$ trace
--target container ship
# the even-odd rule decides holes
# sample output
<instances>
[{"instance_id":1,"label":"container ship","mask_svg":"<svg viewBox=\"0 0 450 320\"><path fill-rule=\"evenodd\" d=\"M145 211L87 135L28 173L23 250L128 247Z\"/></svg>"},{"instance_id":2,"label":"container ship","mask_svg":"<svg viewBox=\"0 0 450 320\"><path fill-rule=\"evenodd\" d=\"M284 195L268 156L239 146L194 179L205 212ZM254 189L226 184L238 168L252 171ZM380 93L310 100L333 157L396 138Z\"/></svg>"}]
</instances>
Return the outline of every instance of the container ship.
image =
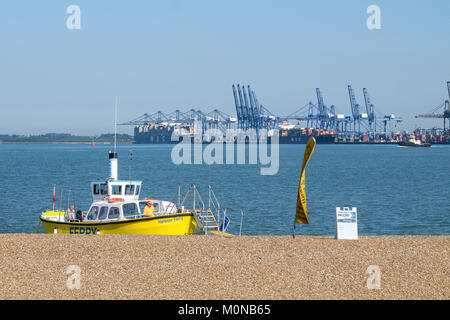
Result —
<instances>
[{"instance_id":1,"label":"container ship","mask_svg":"<svg viewBox=\"0 0 450 320\"><path fill-rule=\"evenodd\" d=\"M136 126L134 130L134 136L135 144L176 144L183 140L183 137L187 135L194 141L195 132L193 127L190 127L186 125L164 124L150 124L146 125ZM279 144L306 144L311 136L315 137L317 144L332 144L336 142L338 134L331 129L325 130L326 129L317 130L309 128L280 127L279 134ZM207 144L213 142L210 138L203 136L202 142ZM270 144L273 130L269 131L268 141ZM172 134L179 137L172 142ZM222 142L226 142L225 138Z\"/></svg>"},{"instance_id":2,"label":"container ship","mask_svg":"<svg viewBox=\"0 0 450 320\"><path fill-rule=\"evenodd\" d=\"M309 138L313 136L318 144L332 144L336 142L339 134L331 129L323 129L301 128L296 128L295 125L287 123L283 123L280 125L279 144L305 144L308 142Z\"/></svg>"}]
</instances>

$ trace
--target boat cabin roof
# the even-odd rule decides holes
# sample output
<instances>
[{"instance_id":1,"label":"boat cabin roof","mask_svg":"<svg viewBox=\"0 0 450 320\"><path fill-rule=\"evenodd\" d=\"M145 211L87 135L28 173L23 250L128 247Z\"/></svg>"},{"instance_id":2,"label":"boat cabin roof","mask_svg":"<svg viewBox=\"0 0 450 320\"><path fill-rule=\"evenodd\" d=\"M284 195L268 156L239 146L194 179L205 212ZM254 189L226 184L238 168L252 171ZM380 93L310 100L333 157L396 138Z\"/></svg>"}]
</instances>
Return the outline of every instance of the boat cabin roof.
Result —
<instances>
[{"instance_id":1,"label":"boat cabin roof","mask_svg":"<svg viewBox=\"0 0 450 320\"><path fill-rule=\"evenodd\" d=\"M93 183L129 183L142 184L142 181L136 180L91 180L88 182Z\"/></svg>"},{"instance_id":2,"label":"boat cabin roof","mask_svg":"<svg viewBox=\"0 0 450 320\"><path fill-rule=\"evenodd\" d=\"M94 180L90 181L91 187L91 191L93 199L93 202L102 201L107 201L113 199L118 199L124 201L129 201L138 200L141 192L142 181L132 180Z\"/></svg>"}]
</instances>

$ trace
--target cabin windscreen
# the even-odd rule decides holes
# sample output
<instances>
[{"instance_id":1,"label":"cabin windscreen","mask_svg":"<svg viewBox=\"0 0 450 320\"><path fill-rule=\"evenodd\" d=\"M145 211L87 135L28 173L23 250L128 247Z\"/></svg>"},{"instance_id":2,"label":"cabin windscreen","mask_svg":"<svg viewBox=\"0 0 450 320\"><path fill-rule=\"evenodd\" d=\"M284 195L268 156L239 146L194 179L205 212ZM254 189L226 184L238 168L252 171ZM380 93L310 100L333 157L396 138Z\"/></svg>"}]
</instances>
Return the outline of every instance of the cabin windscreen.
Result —
<instances>
[{"instance_id":1,"label":"cabin windscreen","mask_svg":"<svg viewBox=\"0 0 450 320\"><path fill-rule=\"evenodd\" d=\"M100 211L98 215L98 220L105 220L107 215L108 207L102 207L100 210Z\"/></svg>"},{"instance_id":2,"label":"cabin windscreen","mask_svg":"<svg viewBox=\"0 0 450 320\"><path fill-rule=\"evenodd\" d=\"M123 212L125 218L130 219L130 218L134 218L139 215L138 209L136 204L134 203L130 203L126 204L123 204L122 208Z\"/></svg>"},{"instance_id":3,"label":"cabin windscreen","mask_svg":"<svg viewBox=\"0 0 450 320\"><path fill-rule=\"evenodd\" d=\"M111 220L118 219L120 214L119 208L117 207L111 207L108 214L108 219Z\"/></svg>"},{"instance_id":4,"label":"cabin windscreen","mask_svg":"<svg viewBox=\"0 0 450 320\"><path fill-rule=\"evenodd\" d=\"M134 193L135 185L126 185L125 188L125 195L134 195Z\"/></svg>"},{"instance_id":5,"label":"cabin windscreen","mask_svg":"<svg viewBox=\"0 0 450 320\"><path fill-rule=\"evenodd\" d=\"M120 185L113 185L112 188L112 194L115 195L122 195L122 186Z\"/></svg>"},{"instance_id":6,"label":"cabin windscreen","mask_svg":"<svg viewBox=\"0 0 450 320\"><path fill-rule=\"evenodd\" d=\"M107 195L108 190L107 189L107 185L106 183L104 184L94 184L93 187L93 194L96 195Z\"/></svg>"},{"instance_id":7,"label":"cabin windscreen","mask_svg":"<svg viewBox=\"0 0 450 320\"><path fill-rule=\"evenodd\" d=\"M89 220L96 220L97 218L98 212L98 208L97 206L93 206L89 212L87 218Z\"/></svg>"}]
</instances>

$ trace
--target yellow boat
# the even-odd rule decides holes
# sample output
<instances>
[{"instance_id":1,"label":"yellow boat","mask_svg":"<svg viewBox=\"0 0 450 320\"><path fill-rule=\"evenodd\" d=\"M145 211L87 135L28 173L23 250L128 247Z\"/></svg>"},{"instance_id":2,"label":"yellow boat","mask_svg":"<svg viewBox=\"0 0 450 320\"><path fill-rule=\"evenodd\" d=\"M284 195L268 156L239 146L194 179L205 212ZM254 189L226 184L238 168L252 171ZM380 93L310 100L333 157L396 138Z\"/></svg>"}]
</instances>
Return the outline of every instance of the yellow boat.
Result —
<instances>
[{"instance_id":1,"label":"yellow boat","mask_svg":"<svg viewBox=\"0 0 450 320\"><path fill-rule=\"evenodd\" d=\"M195 185L191 185L181 203L180 187L178 193L178 206L171 202L147 198L140 200L142 181L118 180L118 173L117 152L109 152L110 173L110 179L90 182L93 201L88 211L84 212L71 210L50 210L42 213L38 227L38 232L41 222L46 233L62 233L87 235L106 234L143 234L166 235L189 235L197 233L230 235L226 233L230 220L227 214L227 209L221 209L210 186L209 192L210 196L208 203L213 203L213 208L205 206ZM185 205L193 197L192 209L185 209ZM241 231L242 225L242 209L241 214ZM222 223L218 224L219 218Z\"/></svg>"},{"instance_id":2,"label":"yellow boat","mask_svg":"<svg viewBox=\"0 0 450 320\"><path fill-rule=\"evenodd\" d=\"M93 234L144 234L167 235L185 235L194 234L197 226L193 213L188 213L190 212L163 215L155 217L137 217L135 218L111 221L111 220L102 222L96 221L89 221L83 222L77 221L69 222L65 220L66 211L50 211L44 213L41 217L41 222L44 228L47 233L59 233L82 234L88 235Z\"/></svg>"}]
</instances>

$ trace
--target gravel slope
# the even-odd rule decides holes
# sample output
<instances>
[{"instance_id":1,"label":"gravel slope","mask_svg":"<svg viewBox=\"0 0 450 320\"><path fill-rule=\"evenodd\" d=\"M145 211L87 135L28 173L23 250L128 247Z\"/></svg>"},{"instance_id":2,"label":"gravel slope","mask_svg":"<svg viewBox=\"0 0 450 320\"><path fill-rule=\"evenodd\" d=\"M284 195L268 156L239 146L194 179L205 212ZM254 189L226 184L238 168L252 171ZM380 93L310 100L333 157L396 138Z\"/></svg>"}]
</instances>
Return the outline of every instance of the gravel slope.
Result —
<instances>
[{"instance_id":1,"label":"gravel slope","mask_svg":"<svg viewBox=\"0 0 450 320\"><path fill-rule=\"evenodd\" d=\"M287 236L249 236L226 238L215 236L164 236L110 235L92 236L40 234L0 234L0 299L270 299L450 299L449 276L449 256L447 250L450 244L450 236L363 236L357 241L335 240L329 237L311 237L297 236L295 240ZM370 265L377 265L381 272L380 289L367 289L367 281L370 276L366 272ZM79 265L81 272L80 289L68 289L67 282L72 273L67 273L67 268L72 265ZM69 285L78 283L69 281Z\"/></svg>"}]
</instances>

